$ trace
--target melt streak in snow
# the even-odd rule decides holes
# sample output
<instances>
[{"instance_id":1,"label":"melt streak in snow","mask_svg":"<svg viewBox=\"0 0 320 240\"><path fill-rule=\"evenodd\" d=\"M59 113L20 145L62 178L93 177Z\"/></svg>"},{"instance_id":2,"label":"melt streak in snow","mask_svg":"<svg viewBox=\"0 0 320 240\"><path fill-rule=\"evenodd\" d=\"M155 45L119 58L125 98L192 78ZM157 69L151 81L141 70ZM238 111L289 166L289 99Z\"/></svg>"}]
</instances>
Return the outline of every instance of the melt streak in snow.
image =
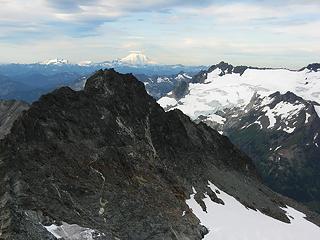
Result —
<instances>
[{"instance_id":1,"label":"melt streak in snow","mask_svg":"<svg viewBox=\"0 0 320 240\"><path fill-rule=\"evenodd\" d=\"M188 205L199 219L202 225L206 226L210 232L205 236L205 240L279 240L299 240L303 239L312 240L316 240L320 239L320 228L314 224L306 220L304 214L290 207L284 208L291 222L290 224L285 223L263 214L261 212L248 209L234 198L221 190L209 181L209 187L214 191L219 190L220 194L216 195L224 201L225 205L218 204L214 202L206 195L204 201L207 208L207 213L203 211L200 205L194 199L195 192L192 194L190 199L186 201Z\"/></svg>"}]
</instances>

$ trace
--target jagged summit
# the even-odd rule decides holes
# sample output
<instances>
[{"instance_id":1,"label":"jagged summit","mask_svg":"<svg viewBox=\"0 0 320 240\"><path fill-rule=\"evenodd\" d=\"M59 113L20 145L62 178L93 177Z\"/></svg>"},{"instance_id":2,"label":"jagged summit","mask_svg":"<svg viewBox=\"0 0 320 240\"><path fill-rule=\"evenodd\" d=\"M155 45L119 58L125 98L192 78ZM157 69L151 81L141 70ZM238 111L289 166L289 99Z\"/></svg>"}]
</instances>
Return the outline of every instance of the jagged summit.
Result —
<instances>
[{"instance_id":1,"label":"jagged summit","mask_svg":"<svg viewBox=\"0 0 320 240\"><path fill-rule=\"evenodd\" d=\"M135 94L139 95L143 98L148 97L150 102L153 99L146 93L143 82L137 81L135 77L131 74L121 74L117 72L112 68L111 69L101 70L98 71L89 78L86 82L84 89L85 92L96 93L98 92L101 93L117 94L117 97L123 97L131 94Z\"/></svg>"},{"instance_id":2,"label":"jagged summit","mask_svg":"<svg viewBox=\"0 0 320 240\"><path fill-rule=\"evenodd\" d=\"M131 240L189 239L200 240L208 233L208 229L200 224L197 213L190 209L192 203L203 211L211 212L210 205L225 207L226 212L232 208L224 197L223 191L233 196L242 209L258 216L262 222L271 220L266 215L287 223L291 221L284 209L279 208L289 205L305 212L315 223L319 221L316 216L287 199L281 197L262 185L250 158L238 150L228 139L202 123L196 124L179 110L166 112L145 92L144 85L131 74L120 74L111 69L98 71L88 80L83 91L74 91L66 86L41 97L39 101L34 103L14 124L10 134L0 144L0 193L1 203L0 214L2 239L54 239L52 233L60 237L68 238L71 233L90 237L95 240L114 240L118 239ZM242 226L248 231L252 231L252 226ZM210 183L214 183L221 191L215 190ZM258 213L247 209L259 209ZM214 235L215 227L209 229Z\"/></svg>"},{"instance_id":3,"label":"jagged summit","mask_svg":"<svg viewBox=\"0 0 320 240\"><path fill-rule=\"evenodd\" d=\"M312 71L316 72L320 70L320 63L311 63L313 64L309 64L306 68Z\"/></svg>"}]
</instances>

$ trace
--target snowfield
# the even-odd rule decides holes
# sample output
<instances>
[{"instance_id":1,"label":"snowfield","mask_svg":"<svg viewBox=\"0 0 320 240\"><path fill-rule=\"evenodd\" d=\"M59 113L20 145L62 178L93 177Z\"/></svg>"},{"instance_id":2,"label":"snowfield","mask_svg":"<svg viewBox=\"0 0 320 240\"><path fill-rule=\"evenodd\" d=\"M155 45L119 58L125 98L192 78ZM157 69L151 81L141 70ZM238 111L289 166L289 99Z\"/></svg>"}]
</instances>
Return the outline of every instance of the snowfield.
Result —
<instances>
[{"instance_id":1,"label":"snowfield","mask_svg":"<svg viewBox=\"0 0 320 240\"><path fill-rule=\"evenodd\" d=\"M188 205L199 219L202 225L206 226L209 230L209 234L206 235L204 239L209 240L215 239L216 240L299 240L303 239L310 240L316 240L320 239L320 228L304 218L304 214L288 206L284 208L291 222L290 224L279 221L260 212L248 209L234 198L221 190L209 181L209 186L214 192L219 191L218 198L222 199L225 205L218 204L214 202L206 195L204 201L207 208L207 213L203 211L200 205L195 201L194 196L196 194L195 189L190 199L186 201Z\"/></svg>"},{"instance_id":2,"label":"snowfield","mask_svg":"<svg viewBox=\"0 0 320 240\"><path fill-rule=\"evenodd\" d=\"M189 84L189 93L177 102L168 96L161 98L158 102L164 109L178 108L193 119L195 119L201 115L207 116L217 111L227 108L231 108L235 106L244 108L248 104L255 93L263 97L267 96L277 91L283 94L290 91L306 100L311 100L320 103L320 72L311 71L307 69L300 71L293 71L285 69L248 69L241 75L237 73L227 74L220 76L221 70L218 68L208 74L204 83Z\"/></svg>"},{"instance_id":3,"label":"snowfield","mask_svg":"<svg viewBox=\"0 0 320 240\"><path fill-rule=\"evenodd\" d=\"M58 239L71 240L93 240L95 235L95 237L100 237L105 235L103 233L99 233L94 230L87 228L85 228L75 224L70 224L63 222L62 223L61 227L54 224L53 224L49 226L44 226L48 232L49 232L55 237Z\"/></svg>"}]
</instances>

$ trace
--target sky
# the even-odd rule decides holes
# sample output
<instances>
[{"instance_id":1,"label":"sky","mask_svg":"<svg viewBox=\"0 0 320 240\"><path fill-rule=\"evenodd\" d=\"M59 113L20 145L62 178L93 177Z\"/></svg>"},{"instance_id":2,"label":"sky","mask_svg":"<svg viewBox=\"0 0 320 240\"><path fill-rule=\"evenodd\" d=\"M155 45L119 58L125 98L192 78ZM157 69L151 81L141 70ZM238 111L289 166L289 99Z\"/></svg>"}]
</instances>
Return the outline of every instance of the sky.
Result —
<instances>
[{"instance_id":1,"label":"sky","mask_svg":"<svg viewBox=\"0 0 320 240\"><path fill-rule=\"evenodd\" d=\"M93 0L89 1L79 0L0 0L0 63L10 62L29 63L60 57L75 63L88 60L98 62L120 58L125 56L131 51L141 51L154 61L164 64L209 65L222 61L226 61L236 65L244 65L274 67L300 68L312 62L320 62L320 0L193 0Z\"/></svg>"}]
</instances>

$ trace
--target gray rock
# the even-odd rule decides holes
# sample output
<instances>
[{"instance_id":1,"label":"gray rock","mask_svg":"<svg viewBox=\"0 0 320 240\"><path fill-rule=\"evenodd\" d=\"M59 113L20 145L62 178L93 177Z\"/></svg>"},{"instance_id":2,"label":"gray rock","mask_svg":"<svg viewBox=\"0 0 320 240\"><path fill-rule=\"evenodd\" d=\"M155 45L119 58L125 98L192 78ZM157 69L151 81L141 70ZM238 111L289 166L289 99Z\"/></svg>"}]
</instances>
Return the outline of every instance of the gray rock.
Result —
<instances>
[{"instance_id":1,"label":"gray rock","mask_svg":"<svg viewBox=\"0 0 320 240\"><path fill-rule=\"evenodd\" d=\"M12 125L15 120L20 116L23 111L28 109L30 106L26 103L21 101L11 100L0 100L0 139L4 138L5 135L9 133Z\"/></svg>"}]
</instances>

